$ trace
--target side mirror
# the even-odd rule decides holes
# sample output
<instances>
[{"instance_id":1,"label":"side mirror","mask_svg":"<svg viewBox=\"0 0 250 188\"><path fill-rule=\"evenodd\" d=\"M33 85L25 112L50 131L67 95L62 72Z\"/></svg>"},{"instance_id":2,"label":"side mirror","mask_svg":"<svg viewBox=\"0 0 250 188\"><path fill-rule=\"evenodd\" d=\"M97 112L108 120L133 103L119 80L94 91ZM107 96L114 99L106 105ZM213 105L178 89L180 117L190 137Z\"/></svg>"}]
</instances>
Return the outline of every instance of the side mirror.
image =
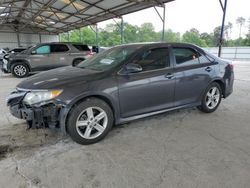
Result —
<instances>
[{"instance_id":1,"label":"side mirror","mask_svg":"<svg viewBox=\"0 0 250 188\"><path fill-rule=\"evenodd\" d=\"M31 52L32 56L33 55L38 53L34 50L32 51Z\"/></svg>"},{"instance_id":2,"label":"side mirror","mask_svg":"<svg viewBox=\"0 0 250 188\"><path fill-rule=\"evenodd\" d=\"M125 66L125 72L128 73L134 73L141 72L142 71L142 67L140 65L132 63L128 64Z\"/></svg>"}]
</instances>

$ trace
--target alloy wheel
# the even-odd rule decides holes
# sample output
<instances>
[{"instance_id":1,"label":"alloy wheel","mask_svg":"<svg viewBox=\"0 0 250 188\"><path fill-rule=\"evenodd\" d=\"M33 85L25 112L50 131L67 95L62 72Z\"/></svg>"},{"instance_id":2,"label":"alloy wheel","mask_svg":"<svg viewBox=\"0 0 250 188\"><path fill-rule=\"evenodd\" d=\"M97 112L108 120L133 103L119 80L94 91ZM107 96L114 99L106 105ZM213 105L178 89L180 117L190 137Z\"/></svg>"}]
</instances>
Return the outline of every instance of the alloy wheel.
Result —
<instances>
[{"instance_id":1,"label":"alloy wheel","mask_svg":"<svg viewBox=\"0 0 250 188\"><path fill-rule=\"evenodd\" d=\"M98 107L89 107L87 108L81 112L77 119L76 124L76 129L78 133L82 138L87 139L92 139L96 138L102 134L105 130L107 126L108 122L108 117L105 111L102 109Z\"/></svg>"},{"instance_id":2,"label":"alloy wheel","mask_svg":"<svg viewBox=\"0 0 250 188\"><path fill-rule=\"evenodd\" d=\"M218 104L220 100L220 92L218 88L216 87L211 87L207 93L206 96L206 104L207 108L212 109L214 109Z\"/></svg>"},{"instance_id":3,"label":"alloy wheel","mask_svg":"<svg viewBox=\"0 0 250 188\"><path fill-rule=\"evenodd\" d=\"M14 73L19 76L24 76L27 72L27 70L25 66L21 65L18 65L14 67Z\"/></svg>"}]
</instances>

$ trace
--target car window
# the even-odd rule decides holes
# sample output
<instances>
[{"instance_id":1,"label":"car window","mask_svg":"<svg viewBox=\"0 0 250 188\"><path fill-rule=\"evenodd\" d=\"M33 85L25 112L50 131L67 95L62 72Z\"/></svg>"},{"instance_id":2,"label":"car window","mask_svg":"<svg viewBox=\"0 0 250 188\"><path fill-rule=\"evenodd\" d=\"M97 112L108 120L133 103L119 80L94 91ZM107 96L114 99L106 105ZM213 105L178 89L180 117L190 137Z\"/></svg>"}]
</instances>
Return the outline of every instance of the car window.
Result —
<instances>
[{"instance_id":1,"label":"car window","mask_svg":"<svg viewBox=\"0 0 250 188\"><path fill-rule=\"evenodd\" d=\"M82 62L76 66L76 67L94 70L99 71L106 71L118 66L124 61L125 61L129 58L132 53L136 51L139 46L118 46L102 52Z\"/></svg>"},{"instance_id":2,"label":"car window","mask_svg":"<svg viewBox=\"0 0 250 188\"><path fill-rule=\"evenodd\" d=\"M65 52L69 51L69 49L67 45L61 44L52 44L51 47L51 53Z\"/></svg>"},{"instance_id":3,"label":"car window","mask_svg":"<svg viewBox=\"0 0 250 188\"><path fill-rule=\"evenodd\" d=\"M50 53L50 46L48 45L44 45L42 46L41 46L36 49L36 53L39 54L46 54Z\"/></svg>"},{"instance_id":4,"label":"car window","mask_svg":"<svg viewBox=\"0 0 250 188\"><path fill-rule=\"evenodd\" d=\"M72 45L80 51L90 51L89 47L86 45L76 44L74 44Z\"/></svg>"},{"instance_id":5,"label":"car window","mask_svg":"<svg viewBox=\"0 0 250 188\"><path fill-rule=\"evenodd\" d=\"M201 63L210 63L211 61L205 56L200 54L199 57L200 64Z\"/></svg>"},{"instance_id":6,"label":"car window","mask_svg":"<svg viewBox=\"0 0 250 188\"><path fill-rule=\"evenodd\" d=\"M169 53L168 48L156 48L154 49L146 50L136 58L135 63L140 65L142 67L142 71L147 71L159 69L163 68L170 65L169 57Z\"/></svg>"},{"instance_id":7,"label":"car window","mask_svg":"<svg viewBox=\"0 0 250 188\"><path fill-rule=\"evenodd\" d=\"M194 65L199 64L199 62L198 55L196 51L190 48L175 47L174 46L173 51L175 58L176 62L176 66L181 66Z\"/></svg>"}]
</instances>

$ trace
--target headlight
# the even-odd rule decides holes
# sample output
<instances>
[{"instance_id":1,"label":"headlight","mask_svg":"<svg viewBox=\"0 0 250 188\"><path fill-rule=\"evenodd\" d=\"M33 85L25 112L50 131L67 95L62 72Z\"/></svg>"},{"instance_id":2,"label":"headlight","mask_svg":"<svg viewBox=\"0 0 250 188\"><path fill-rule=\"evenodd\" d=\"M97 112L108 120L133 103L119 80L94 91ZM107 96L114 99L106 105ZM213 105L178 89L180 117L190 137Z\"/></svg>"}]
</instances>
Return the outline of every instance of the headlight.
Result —
<instances>
[{"instance_id":1,"label":"headlight","mask_svg":"<svg viewBox=\"0 0 250 188\"><path fill-rule=\"evenodd\" d=\"M32 91L26 94L23 100L23 102L29 105L37 104L38 103L45 102L47 101L55 98L61 94L63 90L50 90L48 91Z\"/></svg>"}]
</instances>

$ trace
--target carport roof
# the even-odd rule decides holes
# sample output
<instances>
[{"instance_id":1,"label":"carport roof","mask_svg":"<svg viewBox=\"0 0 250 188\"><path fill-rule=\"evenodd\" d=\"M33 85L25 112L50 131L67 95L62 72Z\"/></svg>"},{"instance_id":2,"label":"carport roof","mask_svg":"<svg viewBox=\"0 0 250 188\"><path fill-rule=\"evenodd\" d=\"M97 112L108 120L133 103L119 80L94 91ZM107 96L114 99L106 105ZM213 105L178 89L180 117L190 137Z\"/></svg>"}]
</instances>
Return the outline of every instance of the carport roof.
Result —
<instances>
[{"instance_id":1,"label":"carport roof","mask_svg":"<svg viewBox=\"0 0 250 188\"><path fill-rule=\"evenodd\" d=\"M99 22L114 18L118 18L126 14L134 12L154 6L160 6L173 0L2 0L0 3L0 31L28 32L29 33L47 33L56 34L79 28L81 27L95 24Z\"/></svg>"}]
</instances>

